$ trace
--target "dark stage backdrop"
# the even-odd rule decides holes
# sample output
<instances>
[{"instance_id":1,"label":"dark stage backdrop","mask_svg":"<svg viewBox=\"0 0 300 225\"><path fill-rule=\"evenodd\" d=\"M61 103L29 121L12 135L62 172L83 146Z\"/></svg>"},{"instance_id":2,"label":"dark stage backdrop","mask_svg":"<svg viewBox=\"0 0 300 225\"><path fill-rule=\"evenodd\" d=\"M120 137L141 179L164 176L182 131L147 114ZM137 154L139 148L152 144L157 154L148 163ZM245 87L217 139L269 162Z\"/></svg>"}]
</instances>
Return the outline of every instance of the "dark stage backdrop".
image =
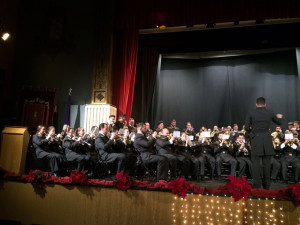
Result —
<instances>
[{"instance_id":1,"label":"dark stage backdrop","mask_svg":"<svg viewBox=\"0 0 300 225\"><path fill-rule=\"evenodd\" d=\"M236 123L241 127L244 123L246 114L250 109L255 108L255 101L257 97L264 96L267 101L267 108L272 109L276 113L281 113L285 116L284 129L288 121L300 120L299 116L300 108L299 98L300 94L297 68L296 53L294 49L288 51L255 55L224 58L204 59L175 59L163 58L161 62L161 69L157 76L149 118L154 127L160 119L165 122L165 126L169 126L171 119L176 118L178 127L184 128L187 121L191 121L197 131L202 126L206 126L212 128L213 125L226 126Z\"/></svg>"}]
</instances>

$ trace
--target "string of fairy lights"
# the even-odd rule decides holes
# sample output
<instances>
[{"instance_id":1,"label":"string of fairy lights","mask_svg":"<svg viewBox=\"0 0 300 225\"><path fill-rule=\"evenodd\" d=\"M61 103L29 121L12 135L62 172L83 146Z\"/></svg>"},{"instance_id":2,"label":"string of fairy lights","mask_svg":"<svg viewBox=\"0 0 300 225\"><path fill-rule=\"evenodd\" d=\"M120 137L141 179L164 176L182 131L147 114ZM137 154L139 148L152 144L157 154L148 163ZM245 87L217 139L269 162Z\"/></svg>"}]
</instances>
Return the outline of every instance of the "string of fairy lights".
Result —
<instances>
[{"instance_id":1,"label":"string of fairy lights","mask_svg":"<svg viewBox=\"0 0 300 225\"><path fill-rule=\"evenodd\" d=\"M283 203L279 200L265 198L251 199L246 200L242 199L236 202L234 200L231 196L222 196L214 195L188 194L185 199L175 196L171 207L173 224L188 224L199 225L206 224L210 225L229 224L248 224L259 225L264 224L268 225L287 224L284 213Z\"/></svg>"}]
</instances>

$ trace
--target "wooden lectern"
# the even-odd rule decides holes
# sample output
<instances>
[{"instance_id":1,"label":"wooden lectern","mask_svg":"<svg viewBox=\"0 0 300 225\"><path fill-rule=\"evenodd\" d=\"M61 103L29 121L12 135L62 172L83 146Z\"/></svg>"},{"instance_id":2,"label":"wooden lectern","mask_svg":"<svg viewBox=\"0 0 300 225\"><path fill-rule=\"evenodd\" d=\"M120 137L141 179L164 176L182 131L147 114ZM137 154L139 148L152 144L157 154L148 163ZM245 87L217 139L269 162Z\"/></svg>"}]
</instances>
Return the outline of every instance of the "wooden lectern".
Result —
<instances>
[{"instance_id":1,"label":"wooden lectern","mask_svg":"<svg viewBox=\"0 0 300 225\"><path fill-rule=\"evenodd\" d=\"M27 150L30 138L30 136L26 127L5 127L2 131L1 139L0 162L0 167L6 171L13 172L19 174L25 174L25 166Z\"/></svg>"}]
</instances>

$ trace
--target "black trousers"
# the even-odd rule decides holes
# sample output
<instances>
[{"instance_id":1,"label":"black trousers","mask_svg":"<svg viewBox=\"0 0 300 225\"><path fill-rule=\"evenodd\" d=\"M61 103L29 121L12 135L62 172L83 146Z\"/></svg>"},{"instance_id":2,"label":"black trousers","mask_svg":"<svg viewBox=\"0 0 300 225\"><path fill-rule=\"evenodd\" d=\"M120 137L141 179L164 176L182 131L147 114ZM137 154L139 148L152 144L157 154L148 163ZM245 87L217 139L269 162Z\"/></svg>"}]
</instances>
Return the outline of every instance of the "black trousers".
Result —
<instances>
[{"instance_id":1,"label":"black trousers","mask_svg":"<svg viewBox=\"0 0 300 225\"><path fill-rule=\"evenodd\" d=\"M141 154L141 157L143 161L143 163L147 164L152 163L157 163L157 180L167 180L168 171L169 167L169 161L167 157L161 155L147 154Z\"/></svg>"},{"instance_id":2,"label":"black trousers","mask_svg":"<svg viewBox=\"0 0 300 225\"><path fill-rule=\"evenodd\" d=\"M221 174L221 170L222 162L229 162L230 164L231 169L230 170L230 174L235 177L236 175L236 171L237 161L234 157L229 154L225 153L221 153L216 156L216 165L217 175L220 176Z\"/></svg>"},{"instance_id":3,"label":"black trousers","mask_svg":"<svg viewBox=\"0 0 300 225\"><path fill-rule=\"evenodd\" d=\"M280 169L281 167L281 165L279 161L273 157L271 157L271 164L272 168L271 173L271 180L276 180L277 177Z\"/></svg>"},{"instance_id":4,"label":"black trousers","mask_svg":"<svg viewBox=\"0 0 300 225\"><path fill-rule=\"evenodd\" d=\"M253 177L253 173L252 170L253 170L252 166L252 162L250 158L249 157L241 156L236 158L239 163L239 166L238 177L242 177L243 174L244 176L246 169L247 165L248 165L250 176Z\"/></svg>"},{"instance_id":5,"label":"black trousers","mask_svg":"<svg viewBox=\"0 0 300 225\"><path fill-rule=\"evenodd\" d=\"M103 157L104 156L100 156L102 160L106 163L111 163L117 160L118 162L117 169L117 173L118 173L122 170L124 169L126 161L126 155L123 153L111 153L106 155Z\"/></svg>"},{"instance_id":6,"label":"black trousers","mask_svg":"<svg viewBox=\"0 0 300 225\"><path fill-rule=\"evenodd\" d=\"M51 172L55 172L59 170L60 164L62 161L63 163L63 155L62 155L58 153L52 152L50 152L46 154L43 158L44 159L49 160L49 164L50 166Z\"/></svg>"},{"instance_id":7,"label":"black trousers","mask_svg":"<svg viewBox=\"0 0 300 225\"><path fill-rule=\"evenodd\" d=\"M208 162L210 166L210 170L211 174L209 175L213 176L214 175L215 167L215 163L216 165L215 159L212 155L208 154L201 154L198 158L198 159L200 162L200 175L203 176L204 176L205 166L206 162Z\"/></svg>"},{"instance_id":8,"label":"black trousers","mask_svg":"<svg viewBox=\"0 0 300 225\"><path fill-rule=\"evenodd\" d=\"M293 169L294 169L295 181L298 182L299 182L300 166L300 160L295 156L282 156L281 161L280 159L282 166L282 175L284 180L287 181L288 179L287 175L288 165L292 165Z\"/></svg>"},{"instance_id":9,"label":"black trousers","mask_svg":"<svg viewBox=\"0 0 300 225\"><path fill-rule=\"evenodd\" d=\"M263 188L268 189L270 189L270 180L271 160L271 156L269 155L261 156L251 155L251 159L253 168L253 183L252 188L261 188L263 185ZM263 178L261 175L261 171L263 171Z\"/></svg>"},{"instance_id":10,"label":"black trousers","mask_svg":"<svg viewBox=\"0 0 300 225\"><path fill-rule=\"evenodd\" d=\"M184 156L190 161L189 163L188 176L194 176L192 177L196 178L201 175L199 170L200 166L200 161L193 155L187 152L180 152L179 154ZM192 172L191 170L192 168Z\"/></svg>"}]
</instances>

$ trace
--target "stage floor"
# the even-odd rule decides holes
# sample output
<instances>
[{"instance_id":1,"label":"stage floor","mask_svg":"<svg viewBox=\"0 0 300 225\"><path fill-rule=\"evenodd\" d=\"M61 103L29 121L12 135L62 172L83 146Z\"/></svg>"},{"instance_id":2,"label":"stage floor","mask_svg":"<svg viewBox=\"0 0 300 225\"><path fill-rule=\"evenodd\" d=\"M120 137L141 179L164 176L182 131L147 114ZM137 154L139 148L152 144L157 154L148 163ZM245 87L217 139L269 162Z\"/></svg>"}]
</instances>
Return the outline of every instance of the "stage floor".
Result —
<instances>
[{"instance_id":1,"label":"stage floor","mask_svg":"<svg viewBox=\"0 0 300 225\"><path fill-rule=\"evenodd\" d=\"M226 185L227 182L229 182L229 180L223 179L221 180L212 180L196 181L189 181L189 183L195 184L201 186L201 187L205 187L216 188L222 185ZM289 184L283 183L279 182L281 181L277 181L275 182L271 182L271 186L270 189L274 189L285 188L289 185L295 184L293 182L287 183ZM247 179L248 182L252 184L253 180L249 179Z\"/></svg>"},{"instance_id":2,"label":"stage floor","mask_svg":"<svg viewBox=\"0 0 300 225\"><path fill-rule=\"evenodd\" d=\"M220 180L215 179L213 180L208 179L210 178L205 177L205 179L200 181L192 180L187 180L190 184L194 184L199 186L201 187L216 188L220 186L226 185L229 181L225 176L220 179ZM276 180L275 182L271 182L271 186L270 189L276 189L285 188L290 185L295 184L295 182L288 181L290 182L286 183L285 183L280 180ZM154 183L157 182L152 179L154 178L152 178L147 177L142 179L138 178L137 179L145 181L149 181ZM111 177L100 178L100 179L109 180L114 180L116 179L115 176L111 176ZM254 183L252 179L247 179L247 180L250 184Z\"/></svg>"}]
</instances>

